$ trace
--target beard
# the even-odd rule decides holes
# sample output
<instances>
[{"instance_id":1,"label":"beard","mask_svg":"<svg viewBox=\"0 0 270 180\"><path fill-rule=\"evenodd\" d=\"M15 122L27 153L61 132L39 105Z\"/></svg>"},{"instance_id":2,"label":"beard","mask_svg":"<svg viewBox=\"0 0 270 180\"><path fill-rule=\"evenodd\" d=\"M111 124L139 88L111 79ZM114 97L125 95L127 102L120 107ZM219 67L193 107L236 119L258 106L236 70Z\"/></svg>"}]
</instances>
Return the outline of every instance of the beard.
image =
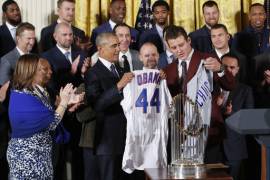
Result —
<instances>
[{"instance_id":1,"label":"beard","mask_svg":"<svg viewBox=\"0 0 270 180\"><path fill-rule=\"evenodd\" d=\"M21 22L21 17L16 20L12 19L7 19L7 20L11 25L16 26L20 24Z\"/></svg>"}]
</instances>

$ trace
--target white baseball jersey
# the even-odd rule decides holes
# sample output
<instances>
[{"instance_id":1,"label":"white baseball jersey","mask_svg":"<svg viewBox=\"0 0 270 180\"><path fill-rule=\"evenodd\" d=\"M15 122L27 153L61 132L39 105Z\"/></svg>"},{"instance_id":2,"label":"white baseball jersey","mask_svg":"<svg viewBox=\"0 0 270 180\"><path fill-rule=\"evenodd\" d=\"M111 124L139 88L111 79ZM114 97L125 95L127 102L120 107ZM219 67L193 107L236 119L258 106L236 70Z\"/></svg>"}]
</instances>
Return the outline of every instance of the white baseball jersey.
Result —
<instances>
[{"instance_id":1,"label":"white baseball jersey","mask_svg":"<svg viewBox=\"0 0 270 180\"><path fill-rule=\"evenodd\" d=\"M168 120L169 106L172 100L170 93L167 87L166 80L161 80L158 70L148 69L144 70L133 71L135 76L133 79L123 90L124 98L121 102L127 121L127 132L125 149L122 164L122 169L128 173L132 173L135 169L142 170L145 168L150 168L167 167L167 157L166 148L168 136Z\"/></svg>"}]
</instances>

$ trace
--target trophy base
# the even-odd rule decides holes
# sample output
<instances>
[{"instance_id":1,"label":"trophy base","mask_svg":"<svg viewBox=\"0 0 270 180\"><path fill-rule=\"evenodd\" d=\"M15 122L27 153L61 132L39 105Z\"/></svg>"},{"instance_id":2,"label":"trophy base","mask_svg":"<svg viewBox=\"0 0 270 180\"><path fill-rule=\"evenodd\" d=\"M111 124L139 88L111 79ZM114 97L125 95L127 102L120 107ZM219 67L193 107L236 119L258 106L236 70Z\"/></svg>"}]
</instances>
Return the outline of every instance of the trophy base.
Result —
<instances>
[{"instance_id":1,"label":"trophy base","mask_svg":"<svg viewBox=\"0 0 270 180\"><path fill-rule=\"evenodd\" d=\"M206 165L204 164L189 165L185 164L179 164L177 165L169 165L168 168L168 172L170 177L174 179L198 179L205 178L206 176Z\"/></svg>"}]
</instances>

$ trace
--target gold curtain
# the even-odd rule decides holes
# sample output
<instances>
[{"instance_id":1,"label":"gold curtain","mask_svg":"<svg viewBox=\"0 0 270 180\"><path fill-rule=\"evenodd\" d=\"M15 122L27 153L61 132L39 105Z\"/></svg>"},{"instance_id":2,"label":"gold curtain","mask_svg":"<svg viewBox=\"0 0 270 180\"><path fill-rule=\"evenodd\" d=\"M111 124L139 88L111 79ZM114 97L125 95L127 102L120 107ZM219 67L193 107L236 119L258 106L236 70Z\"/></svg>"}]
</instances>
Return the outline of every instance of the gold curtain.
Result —
<instances>
[{"instance_id":1,"label":"gold curtain","mask_svg":"<svg viewBox=\"0 0 270 180\"><path fill-rule=\"evenodd\" d=\"M166 0L169 4L171 8L171 13L169 18L169 22L174 24L183 26L187 32L191 32L200 27L204 25L202 13L202 5L206 0ZM75 10L76 14L75 19L75 25L85 31L87 35L90 35L92 30L101 23L106 21L108 17L108 7L111 0L77 0ZM218 4L220 11L220 22L226 25L230 33L233 34L241 29L248 24L247 14L249 10L249 6L253 3L263 3L265 0L215 0ZM126 23L132 26L136 25L135 24L137 13L141 0L125 0L127 6ZM151 0L152 5L156 0Z\"/></svg>"}]
</instances>

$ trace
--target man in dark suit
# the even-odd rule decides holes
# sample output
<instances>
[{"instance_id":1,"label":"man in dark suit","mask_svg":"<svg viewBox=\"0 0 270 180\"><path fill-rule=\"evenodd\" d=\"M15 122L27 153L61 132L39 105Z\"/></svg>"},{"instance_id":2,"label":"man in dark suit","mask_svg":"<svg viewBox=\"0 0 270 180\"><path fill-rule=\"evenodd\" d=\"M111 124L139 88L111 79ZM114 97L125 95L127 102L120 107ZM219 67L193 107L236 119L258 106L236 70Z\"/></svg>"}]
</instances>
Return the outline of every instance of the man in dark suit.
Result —
<instances>
[{"instance_id":1,"label":"man in dark suit","mask_svg":"<svg viewBox=\"0 0 270 180\"><path fill-rule=\"evenodd\" d=\"M181 92L186 93L191 90L187 89L187 84L193 77L195 75L202 60L204 60L204 66L206 70L213 72L213 86L212 97L215 97L219 91L216 87L220 86L227 90L231 90L234 88L235 80L230 72L224 71L223 67L219 61L215 58L211 57L207 54L202 53L193 49L191 46L191 41L186 32L182 27L173 26L169 26L166 30L165 35L165 39L170 49L173 53L177 59L177 61L175 61L163 69L167 76L167 84L170 91L173 97ZM205 160L206 163L215 163L223 161L222 146L222 138L224 134L223 130L224 126L222 116L217 106L213 106L214 103L212 103L212 107L211 118L208 141L206 149Z\"/></svg>"},{"instance_id":2,"label":"man in dark suit","mask_svg":"<svg viewBox=\"0 0 270 180\"><path fill-rule=\"evenodd\" d=\"M157 2L156 0L152 7L153 17L154 23L155 23L152 29L145 31L141 34L139 42L139 47L140 47L146 42L152 42L158 49L158 51L160 54L164 52L166 48L165 44L163 42L163 31L165 27L168 23L168 17L170 12L170 8L167 2L165 1L158 0Z\"/></svg>"},{"instance_id":3,"label":"man in dark suit","mask_svg":"<svg viewBox=\"0 0 270 180\"><path fill-rule=\"evenodd\" d=\"M245 82L249 79L247 79L246 68L247 70L246 63L246 59L244 55L231 48L229 44L230 36L227 29L225 25L221 24L215 24L211 29L211 40L213 45L213 49L210 53L214 54L218 57L219 61L223 55L228 53L231 52L237 56L239 60L239 65L240 69L238 74L237 72L237 79L241 82Z\"/></svg>"},{"instance_id":4,"label":"man in dark suit","mask_svg":"<svg viewBox=\"0 0 270 180\"><path fill-rule=\"evenodd\" d=\"M49 85L48 89L52 96L54 101L58 91L68 83L72 83L76 87L80 85L83 81L81 70L83 62L87 60L85 54L81 50L77 50L72 46L73 38L73 34L72 29L70 25L62 22L57 24L53 35L57 44L54 47L47 51L42 54L42 57L48 60L52 68L53 73ZM59 157L54 156L55 177L60 179L65 171L63 163L70 162L71 166L72 178L82 179L83 175L83 169L82 150L78 146L80 135L81 130L81 126L79 122L75 119L75 113L70 113L65 116L63 122L64 126L70 132L71 136L69 143L65 146L59 146L61 151Z\"/></svg>"},{"instance_id":5,"label":"man in dark suit","mask_svg":"<svg viewBox=\"0 0 270 180\"><path fill-rule=\"evenodd\" d=\"M247 145L246 143L245 136L241 135L235 131L230 128L226 124L226 137L223 142L226 159L226 164L230 165L230 175L236 180L240 179L240 167L244 159L247 159L248 155ZM222 90L221 94L217 100L218 105L222 108L223 115L224 119L225 119L234 113L241 109L248 109L254 107L254 101L251 87L237 81L235 89L231 91L226 91ZM240 69L239 64L239 60L237 56L232 53L227 53L221 58L222 63L235 78ZM248 179L246 177L242 179Z\"/></svg>"},{"instance_id":6,"label":"man in dark suit","mask_svg":"<svg viewBox=\"0 0 270 180\"><path fill-rule=\"evenodd\" d=\"M17 61L20 56L24 54L30 53L34 46L36 37L35 36L35 28L32 24L28 23L21 23L18 27L16 31L16 41L17 43L15 48L1 58L0 69L0 85L4 85L3 84L11 79Z\"/></svg>"},{"instance_id":7,"label":"man in dark suit","mask_svg":"<svg viewBox=\"0 0 270 180\"><path fill-rule=\"evenodd\" d=\"M265 23L266 17L266 13L263 5L259 3L255 3L250 6L248 18L249 18L249 26L248 26L242 31L236 34L235 34L233 42L233 47L240 52L247 56L248 60L250 61L253 57L266 51L269 47L269 29L267 29L267 27Z\"/></svg>"},{"instance_id":8,"label":"man in dark suit","mask_svg":"<svg viewBox=\"0 0 270 180\"><path fill-rule=\"evenodd\" d=\"M122 67L126 73L134 70L138 70L142 69L143 65L141 61L139 59L139 52L130 48L129 49L131 42L131 31L129 26L124 23L120 23L122 24L118 24L114 27L113 31L116 35L118 38L120 45L119 44L120 51L119 56L119 60L118 62L121 68Z\"/></svg>"},{"instance_id":9,"label":"man in dark suit","mask_svg":"<svg viewBox=\"0 0 270 180\"><path fill-rule=\"evenodd\" d=\"M91 36L91 42L93 45L91 49L91 54L94 54L97 50L95 43L96 38L100 33L107 32L112 32L116 24L123 23L126 15L126 5L125 1L121 0L112 0L110 4L109 10L110 20L93 29ZM130 48L134 49L138 49L137 46L137 44L139 33L136 29L132 28L131 29L131 44Z\"/></svg>"},{"instance_id":10,"label":"man in dark suit","mask_svg":"<svg viewBox=\"0 0 270 180\"><path fill-rule=\"evenodd\" d=\"M233 48L235 49L246 56L247 68L248 75L247 79L249 79L248 84L253 86L252 81L251 81L256 75L255 71L254 70L255 64L254 57L267 51L269 51L269 30L266 25L265 23L266 17L266 13L263 5L259 3L255 3L250 6L248 18L249 18L249 26L248 26L242 31L236 34L235 34L233 42Z\"/></svg>"},{"instance_id":11,"label":"man in dark suit","mask_svg":"<svg viewBox=\"0 0 270 180\"><path fill-rule=\"evenodd\" d=\"M15 40L16 38L16 30L18 26L21 22L21 15L20 10L16 2L12 0L8 0L4 2L2 6L2 10L5 21L0 27L0 57L1 57L15 48L16 44Z\"/></svg>"},{"instance_id":12,"label":"man in dark suit","mask_svg":"<svg viewBox=\"0 0 270 180\"><path fill-rule=\"evenodd\" d=\"M191 41L192 47L196 50L207 53L211 52L212 48L212 44L210 36L210 31L211 27L218 23L219 19L219 11L217 3L214 1L210 0L208 1L207 1L203 4L202 9L205 22L205 25L201 28L189 34Z\"/></svg>"},{"instance_id":13,"label":"man in dark suit","mask_svg":"<svg viewBox=\"0 0 270 180\"><path fill-rule=\"evenodd\" d=\"M90 45L90 44L87 40L86 35L85 37L85 32L78 28L72 25L71 25L73 20L74 20L75 10L75 1L73 0L58 0L57 3L58 13L59 17L58 17L57 21L48 26L43 28L41 31L40 42L40 46L41 52L44 52L50 49L55 46L56 42L53 36L54 30L57 24L61 22L64 22L70 24L72 28L73 33L75 37L74 40L74 46L75 46L83 50L88 50Z\"/></svg>"},{"instance_id":14,"label":"man in dark suit","mask_svg":"<svg viewBox=\"0 0 270 180\"><path fill-rule=\"evenodd\" d=\"M253 85L255 101L255 107L258 108L270 108L270 100L269 102L270 94L270 52L265 52L265 53L258 55L253 58L255 65L254 69L255 73L254 81Z\"/></svg>"},{"instance_id":15,"label":"man in dark suit","mask_svg":"<svg viewBox=\"0 0 270 180\"><path fill-rule=\"evenodd\" d=\"M125 179L123 176L124 173L121 169L122 159L125 145L126 127L126 119L119 101L123 99L122 90L133 78L133 73L125 73L123 76L123 70L116 66L115 65L119 57L119 42L117 37L112 33L101 33L96 39L99 57L97 62L87 73L85 79L87 101L91 104L96 113L96 124L95 135L94 150L97 156L99 162L97 166L99 170L98 173L101 179L106 180L116 180Z\"/></svg>"}]
</instances>

